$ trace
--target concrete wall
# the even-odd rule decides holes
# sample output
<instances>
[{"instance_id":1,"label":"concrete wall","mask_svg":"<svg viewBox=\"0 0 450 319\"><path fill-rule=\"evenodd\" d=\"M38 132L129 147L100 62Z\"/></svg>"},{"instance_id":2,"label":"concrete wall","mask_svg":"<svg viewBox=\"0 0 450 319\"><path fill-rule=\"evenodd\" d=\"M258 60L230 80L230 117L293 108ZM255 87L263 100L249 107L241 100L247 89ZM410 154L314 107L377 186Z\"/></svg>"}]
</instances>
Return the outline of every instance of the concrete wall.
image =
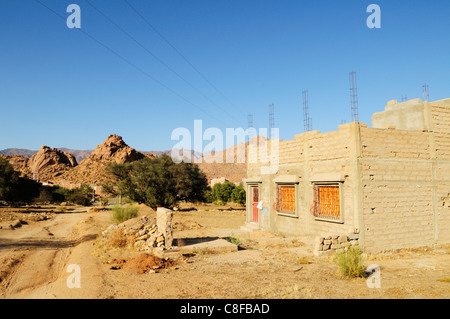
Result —
<instances>
[{"instance_id":1,"label":"concrete wall","mask_svg":"<svg viewBox=\"0 0 450 319\"><path fill-rule=\"evenodd\" d=\"M424 128L429 128L429 124L425 115L426 104L422 102L420 98L399 103L395 100L389 101L385 107L385 111L372 114L372 127L384 129L390 127L394 127L400 130L418 130Z\"/></svg>"}]
</instances>

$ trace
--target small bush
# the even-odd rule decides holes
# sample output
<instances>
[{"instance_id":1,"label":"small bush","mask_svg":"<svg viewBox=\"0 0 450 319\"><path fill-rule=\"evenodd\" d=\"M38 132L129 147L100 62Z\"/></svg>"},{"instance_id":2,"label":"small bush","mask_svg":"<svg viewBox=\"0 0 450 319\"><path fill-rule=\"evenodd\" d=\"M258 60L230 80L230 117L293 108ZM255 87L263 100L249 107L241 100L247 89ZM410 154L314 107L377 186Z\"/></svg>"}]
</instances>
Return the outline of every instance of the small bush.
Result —
<instances>
[{"instance_id":1,"label":"small bush","mask_svg":"<svg viewBox=\"0 0 450 319\"><path fill-rule=\"evenodd\" d=\"M102 199L100 200L102 204L102 206L107 206L109 202L109 199L105 197L102 197L104 198L100 198Z\"/></svg>"},{"instance_id":2,"label":"small bush","mask_svg":"<svg viewBox=\"0 0 450 319\"><path fill-rule=\"evenodd\" d=\"M239 238L237 237L229 237L228 236L227 241L239 247L242 244Z\"/></svg>"},{"instance_id":3,"label":"small bush","mask_svg":"<svg viewBox=\"0 0 450 319\"><path fill-rule=\"evenodd\" d=\"M350 247L347 251L343 252L337 253L335 260L342 275L347 278L361 277L365 277L367 276L366 272L366 268L363 264L362 252L359 248L355 247Z\"/></svg>"},{"instance_id":4,"label":"small bush","mask_svg":"<svg viewBox=\"0 0 450 319\"><path fill-rule=\"evenodd\" d=\"M120 223L132 218L137 217L139 211L139 207L133 206L125 206L127 207L121 206L114 206L112 210L112 217L111 217L114 223L115 222Z\"/></svg>"}]
</instances>

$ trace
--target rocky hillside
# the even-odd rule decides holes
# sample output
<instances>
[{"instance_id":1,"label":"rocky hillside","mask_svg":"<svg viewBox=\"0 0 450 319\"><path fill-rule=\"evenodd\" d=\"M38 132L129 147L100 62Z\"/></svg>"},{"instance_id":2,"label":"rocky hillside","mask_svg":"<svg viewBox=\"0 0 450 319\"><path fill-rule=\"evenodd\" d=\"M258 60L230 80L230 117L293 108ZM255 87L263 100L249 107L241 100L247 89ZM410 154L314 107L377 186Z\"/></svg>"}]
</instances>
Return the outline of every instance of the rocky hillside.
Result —
<instances>
[{"instance_id":1,"label":"rocky hillside","mask_svg":"<svg viewBox=\"0 0 450 319\"><path fill-rule=\"evenodd\" d=\"M29 158L21 155L0 155L5 158L11 163L15 170L20 172L24 177L33 178L33 173L38 173L38 177L40 181L48 181L56 178L77 165L77 161L73 155L64 152L55 148L51 148L47 146L42 146L39 151Z\"/></svg>"},{"instance_id":2,"label":"rocky hillside","mask_svg":"<svg viewBox=\"0 0 450 319\"><path fill-rule=\"evenodd\" d=\"M78 166L67 172L61 177L69 181L77 183L87 183L93 185L100 185L108 180L105 169L108 164L112 162L119 163L119 164L128 163L142 159L147 156L127 145L120 136L114 134L109 136L104 142L96 147L87 158L84 159Z\"/></svg>"}]
</instances>

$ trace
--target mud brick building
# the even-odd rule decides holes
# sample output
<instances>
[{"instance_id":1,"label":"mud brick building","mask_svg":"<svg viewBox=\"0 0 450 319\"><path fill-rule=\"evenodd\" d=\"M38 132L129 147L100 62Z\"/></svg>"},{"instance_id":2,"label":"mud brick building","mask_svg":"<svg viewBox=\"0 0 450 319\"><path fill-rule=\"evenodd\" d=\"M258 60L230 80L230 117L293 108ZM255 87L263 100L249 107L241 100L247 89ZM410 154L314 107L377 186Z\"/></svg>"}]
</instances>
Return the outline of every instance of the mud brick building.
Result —
<instances>
[{"instance_id":1,"label":"mud brick building","mask_svg":"<svg viewBox=\"0 0 450 319\"><path fill-rule=\"evenodd\" d=\"M340 125L338 130L325 133L311 131L296 135L294 139L285 141L279 140L278 155L277 170L268 174L262 169L268 165L258 161L248 163L245 182L247 194L247 225L285 235L302 235L321 236L350 234L364 250L369 251L426 246L437 244L450 243L450 99L428 102L417 99L400 103L389 101L383 112L375 113L372 118L372 127L356 122ZM260 151L256 145L248 149L255 154ZM266 146L266 151L271 152L271 142Z\"/></svg>"}]
</instances>

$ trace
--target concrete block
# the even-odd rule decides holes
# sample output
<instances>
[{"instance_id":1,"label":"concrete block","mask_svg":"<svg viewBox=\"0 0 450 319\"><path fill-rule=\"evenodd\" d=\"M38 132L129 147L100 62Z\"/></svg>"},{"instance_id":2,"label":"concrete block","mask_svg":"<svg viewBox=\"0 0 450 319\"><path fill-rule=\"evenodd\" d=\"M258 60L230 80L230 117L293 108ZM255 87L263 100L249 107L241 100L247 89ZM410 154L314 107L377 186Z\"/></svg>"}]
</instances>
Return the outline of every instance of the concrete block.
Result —
<instances>
[{"instance_id":1,"label":"concrete block","mask_svg":"<svg viewBox=\"0 0 450 319\"><path fill-rule=\"evenodd\" d=\"M161 232L164 237L165 241L165 247L168 248L172 247L173 239L173 211L169 209L161 207L157 207L156 219L156 223L158 231Z\"/></svg>"}]
</instances>

